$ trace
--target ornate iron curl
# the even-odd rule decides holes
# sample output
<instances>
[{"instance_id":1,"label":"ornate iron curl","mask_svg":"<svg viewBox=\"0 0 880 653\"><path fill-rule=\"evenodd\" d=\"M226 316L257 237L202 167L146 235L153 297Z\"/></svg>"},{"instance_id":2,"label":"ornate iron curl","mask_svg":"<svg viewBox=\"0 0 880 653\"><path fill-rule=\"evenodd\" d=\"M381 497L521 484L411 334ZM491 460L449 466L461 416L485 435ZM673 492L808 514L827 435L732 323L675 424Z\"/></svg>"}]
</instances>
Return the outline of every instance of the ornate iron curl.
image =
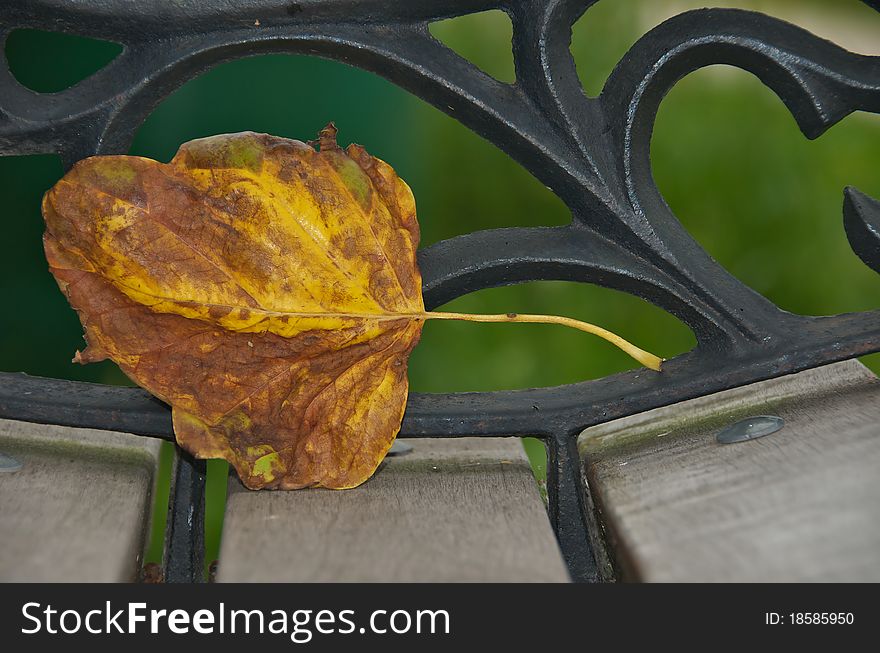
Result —
<instances>
[{"instance_id":1,"label":"ornate iron curl","mask_svg":"<svg viewBox=\"0 0 880 653\"><path fill-rule=\"evenodd\" d=\"M137 129L154 107L178 86L220 62L258 53L303 53L340 60L377 73L445 111L513 157L567 203L574 219L565 227L480 231L442 242L420 252L426 304L430 309L473 290L531 280L575 280L623 290L652 302L685 322L696 334L697 348L668 362L660 375L635 371L566 386L507 392L411 395L400 435L408 437L539 436L547 444L550 516L574 580L602 580L586 515L590 500L576 449L576 435L588 426L685 399L880 350L880 310L819 318L786 313L727 273L689 236L660 195L650 171L649 143L658 106L669 89L686 74L709 64L726 63L754 73L784 101L807 138L814 138L854 110L880 112L880 58L853 54L790 24L754 12L713 9L690 11L666 21L639 40L618 64L598 99L584 96L569 49L572 24L597 0L211 0L188 5L152 0L130 3L119 0L8 0L0 9L0 43L15 29L44 27L123 43L123 53L97 74L58 94L39 94L19 85L5 65L0 67L0 155L58 152L67 166L88 155L126 152ZM0 417L117 430L173 440L169 409L142 391L2 373L0 377ZM502 9L512 18L516 83L496 81L433 38L427 28L433 21L490 9ZM853 189L845 189L844 229L857 256L880 273L880 203ZM169 551L182 553L169 559L170 578L198 580L198 526L186 530L182 517L172 530ZM176 490L175 515L198 504L199 470L182 475L192 480ZM862 0L879 11L879 0Z\"/></svg>"}]
</instances>

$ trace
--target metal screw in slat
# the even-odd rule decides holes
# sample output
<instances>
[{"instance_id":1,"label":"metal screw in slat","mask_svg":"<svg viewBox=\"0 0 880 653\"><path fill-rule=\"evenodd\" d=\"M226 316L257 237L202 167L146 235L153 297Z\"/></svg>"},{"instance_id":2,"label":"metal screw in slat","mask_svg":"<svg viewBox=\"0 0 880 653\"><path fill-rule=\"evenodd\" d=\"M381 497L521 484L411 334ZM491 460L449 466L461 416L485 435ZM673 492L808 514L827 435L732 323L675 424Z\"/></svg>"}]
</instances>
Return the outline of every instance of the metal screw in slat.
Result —
<instances>
[{"instance_id":1,"label":"metal screw in slat","mask_svg":"<svg viewBox=\"0 0 880 653\"><path fill-rule=\"evenodd\" d=\"M14 458L0 452L0 473L11 473L19 471L23 466L21 462Z\"/></svg>"},{"instance_id":2,"label":"metal screw in slat","mask_svg":"<svg viewBox=\"0 0 880 653\"><path fill-rule=\"evenodd\" d=\"M759 415L744 419L726 427L719 432L716 437L717 443L728 444L752 440L766 436L778 431L786 424L781 417L768 415Z\"/></svg>"}]
</instances>

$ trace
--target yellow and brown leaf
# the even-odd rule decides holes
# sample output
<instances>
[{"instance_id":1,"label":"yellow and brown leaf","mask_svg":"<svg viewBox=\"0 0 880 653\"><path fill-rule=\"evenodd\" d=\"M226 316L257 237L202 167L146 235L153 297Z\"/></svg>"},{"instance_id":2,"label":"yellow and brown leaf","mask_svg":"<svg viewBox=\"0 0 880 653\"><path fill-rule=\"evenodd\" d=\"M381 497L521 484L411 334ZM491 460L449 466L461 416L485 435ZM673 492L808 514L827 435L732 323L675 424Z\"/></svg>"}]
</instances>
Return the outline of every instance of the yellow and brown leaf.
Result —
<instances>
[{"instance_id":1,"label":"yellow and brown leaf","mask_svg":"<svg viewBox=\"0 0 880 653\"><path fill-rule=\"evenodd\" d=\"M46 194L42 207L47 227L44 242L50 269L83 322L88 347L76 360L87 363L111 357L131 379L172 406L177 442L198 457L228 459L248 488L353 487L370 478L398 433L406 401L408 356L419 339L423 320L394 316L422 314L421 280L415 256L419 235L412 192L391 167L354 145L339 149L332 126L322 132L320 152L302 142L249 132L205 138L184 144L169 164L132 156L93 157L80 162Z\"/></svg>"}]
</instances>

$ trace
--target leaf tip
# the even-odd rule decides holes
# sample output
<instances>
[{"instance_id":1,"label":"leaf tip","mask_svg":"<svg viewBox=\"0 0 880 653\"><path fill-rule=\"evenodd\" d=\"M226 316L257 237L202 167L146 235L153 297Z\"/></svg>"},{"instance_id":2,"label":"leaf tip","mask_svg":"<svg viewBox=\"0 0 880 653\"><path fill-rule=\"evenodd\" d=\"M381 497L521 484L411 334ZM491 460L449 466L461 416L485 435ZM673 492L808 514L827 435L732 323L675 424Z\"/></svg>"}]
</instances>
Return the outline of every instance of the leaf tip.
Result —
<instances>
[{"instance_id":1,"label":"leaf tip","mask_svg":"<svg viewBox=\"0 0 880 653\"><path fill-rule=\"evenodd\" d=\"M101 350L96 350L94 346L88 345L84 351L77 350L71 362L74 363L84 365L104 360L108 357L106 353Z\"/></svg>"},{"instance_id":2,"label":"leaf tip","mask_svg":"<svg viewBox=\"0 0 880 653\"><path fill-rule=\"evenodd\" d=\"M326 151L339 149L336 138L338 133L338 130L334 122L330 121L319 133L318 140L318 144L321 151Z\"/></svg>"}]
</instances>

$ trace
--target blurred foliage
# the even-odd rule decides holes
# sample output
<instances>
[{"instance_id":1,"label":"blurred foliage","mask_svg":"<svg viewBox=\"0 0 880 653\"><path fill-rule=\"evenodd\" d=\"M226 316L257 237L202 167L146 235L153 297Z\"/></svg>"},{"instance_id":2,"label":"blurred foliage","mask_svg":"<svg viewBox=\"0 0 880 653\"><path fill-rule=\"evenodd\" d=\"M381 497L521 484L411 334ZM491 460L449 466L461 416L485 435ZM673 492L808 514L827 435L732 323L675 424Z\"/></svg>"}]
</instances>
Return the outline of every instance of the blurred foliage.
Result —
<instances>
[{"instance_id":1,"label":"blurred foliage","mask_svg":"<svg viewBox=\"0 0 880 653\"><path fill-rule=\"evenodd\" d=\"M743 72L715 66L688 76L671 91L659 112L651 150L656 181L671 207L698 241L736 276L787 310L819 315L878 307L880 281L849 249L841 224L842 189L847 183L880 198L880 128L876 116L854 114L812 143L804 138L780 101L754 78ZM412 187L418 202L424 245L478 229L525 225L560 225L570 220L565 206L515 162L441 112L374 75L338 63L304 57L272 55L226 63L185 84L156 108L137 134L130 152L167 161L183 141L216 133L251 130L308 140L330 119L340 127L340 143L354 141L391 163ZM41 247L40 196L63 174L57 156L0 157L0 176L5 216L0 290L6 309L0 312L0 368L40 375L115 383L127 382L111 363L81 367L68 362L81 341L81 326L48 274ZM409 368L415 391L489 390L569 383L632 368L633 361L603 341L558 327L529 325L483 325L436 322L428 324ZM667 358L693 347L693 335L678 321L643 301L615 291L572 283L542 282L478 292L448 304L448 310L479 312L540 312L561 314L596 322ZM572 52L588 95L597 95L615 63L645 31L673 14L707 4L698 1L603 0L586 12L573 29ZM117 45L24 29L9 36L7 51L12 71L22 83L40 91L57 91L98 69L118 51ZM858 52L878 41L880 16L856 0L753 0L711 4L758 9L799 23ZM432 34L502 82L514 79L508 17L500 12L487 12L433 24ZM209 485L209 559L216 554L225 488L225 464L211 463ZM527 446L537 466L544 469L540 443ZM155 561L162 550L158 534L147 557Z\"/></svg>"}]
</instances>

